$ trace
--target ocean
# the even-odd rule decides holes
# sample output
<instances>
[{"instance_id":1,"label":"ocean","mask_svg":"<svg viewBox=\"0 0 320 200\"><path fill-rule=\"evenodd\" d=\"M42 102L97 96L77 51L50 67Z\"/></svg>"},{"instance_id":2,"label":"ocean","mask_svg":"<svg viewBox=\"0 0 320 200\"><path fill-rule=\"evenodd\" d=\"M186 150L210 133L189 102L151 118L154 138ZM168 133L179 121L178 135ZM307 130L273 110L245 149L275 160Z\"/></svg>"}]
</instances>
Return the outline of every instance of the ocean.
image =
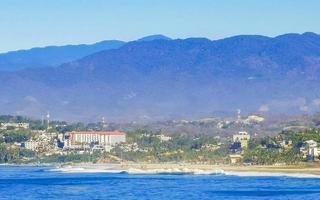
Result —
<instances>
[{"instance_id":1,"label":"ocean","mask_svg":"<svg viewBox=\"0 0 320 200\"><path fill-rule=\"evenodd\" d=\"M166 200L171 199L176 200L181 199L185 200L216 199L246 199L264 199L268 200L273 199L320 199L320 177L315 176L307 177L302 176L296 177L290 177L283 175L272 176L271 174L262 175L249 174L251 175L233 173L229 174L196 175L190 174L148 174L108 173L94 172L80 173L66 173L62 171L56 170L52 167L0 166L0 199L15 199L19 200L26 199L77 199L81 200L88 199L114 199L129 200L133 199L146 200Z\"/></svg>"}]
</instances>

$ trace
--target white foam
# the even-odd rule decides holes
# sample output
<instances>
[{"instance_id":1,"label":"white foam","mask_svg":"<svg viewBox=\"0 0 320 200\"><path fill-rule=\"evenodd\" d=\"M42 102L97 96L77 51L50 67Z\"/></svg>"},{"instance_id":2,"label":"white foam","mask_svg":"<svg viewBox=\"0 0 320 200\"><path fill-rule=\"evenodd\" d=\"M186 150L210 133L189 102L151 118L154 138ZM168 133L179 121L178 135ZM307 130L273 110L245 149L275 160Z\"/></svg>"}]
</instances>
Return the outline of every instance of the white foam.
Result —
<instances>
[{"instance_id":1,"label":"white foam","mask_svg":"<svg viewBox=\"0 0 320 200\"><path fill-rule=\"evenodd\" d=\"M180 169L176 168L168 169L154 169L144 170L131 168L126 171L130 174L187 174L192 173L192 171L187 169Z\"/></svg>"},{"instance_id":2,"label":"white foam","mask_svg":"<svg viewBox=\"0 0 320 200\"><path fill-rule=\"evenodd\" d=\"M64 167L59 167L54 169L50 169L50 171L56 171L66 173L122 173L123 171L124 170L119 170L107 168L97 167L82 167L66 166L62 166Z\"/></svg>"},{"instance_id":3,"label":"white foam","mask_svg":"<svg viewBox=\"0 0 320 200\"><path fill-rule=\"evenodd\" d=\"M124 171L122 170L116 170L100 169L89 169L79 168L75 168L73 169L60 169L56 170L64 173L117 173L115 174L119 173L121 173Z\"/></svg>"},{"instance_id":4,"label":"white foam","mask_svg":"<svg viewBox=\"0 0 320 200\"><path fill-rule=\"evenodd\" d=\"M228 171L224 173L226 174L224 175L233 176L252 177L259 177L263 176L272 177L286 177L303 178L320 178L320 175L311 174L301 173L294 173L276 172L246 172L232 171Z\"/></svg>"},{"instance_id":5,"label":"white foam","mask_svg":"<svg viewBox=\"0 0 320 200\"><path fill-rule=\"evenodd\" d=\"M63 166L65 167L60 167L53 169L49 170L52 171L56 171L66 173L126 173L134 175L145 174L179 174L183 175L183 174L204 175L213 175L224 174L223 170L204 170L196 169L182 168L162 169L148 169L144 170L136 168L132 168L121 170L122 169L117 169L98 167L83 167Z\"/></svg>"},{"instance_id":6,"label":"white foam","mask_svg":"<svg viewBox=\"0 0 320 200\"><path fill-rule=\"evenodd\" d=\"M100 166L86 167L64 166L49 170L51 171L56 171L64 173L110 173L114 174L125 173L133 175L144 175L142 174L148 175L165 174L180 175L184 175L188 174L193 175L222 175L231 176L254 177L260 177L264 176L269 177L284 177L305 178L320 178L320 175L311 174L303 173L296 173L274 172L261 172L245 171L247 172L241 171L234 171L212 170L204 170L198 169L180 168L158 169L146 169L134 168L122 169L106 167Z\"/></svg>"}]
</instances>

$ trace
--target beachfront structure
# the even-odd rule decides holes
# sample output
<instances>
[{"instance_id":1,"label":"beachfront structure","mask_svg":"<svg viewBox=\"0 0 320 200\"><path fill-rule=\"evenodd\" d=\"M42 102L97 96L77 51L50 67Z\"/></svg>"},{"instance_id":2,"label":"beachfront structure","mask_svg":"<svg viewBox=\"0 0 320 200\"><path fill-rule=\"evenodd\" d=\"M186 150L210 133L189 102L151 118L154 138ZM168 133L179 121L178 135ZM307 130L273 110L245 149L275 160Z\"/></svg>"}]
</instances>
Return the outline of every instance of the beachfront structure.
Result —
<instances>
[{"instance_id":1,"label":"beachfront structure","mask_svg":"<svg viewBox=\"0 0 320 200\"><path fill-rule=\"evenodd\" d=\"M239 142L240 142L241 146L242 149L246 149L248 146L248 141L250 140L250 136L247 132L243 131L241 132L237 133L239 134L234 134L233 137L233 141L234 143Z\"/></svg>"},{"instance_id":2,"label":"beachfront structure","mask_svg":"<svg viewBox=\"0 0 320 200\"><path fill-rule=\"evenodd\" d=\"M230 155L229 156L231 165L232 164L238 164L242 162L243 156L238 154L232 154Z\"/></svg>"},{"instance_id":3,"label":"beachfront structure","mask_svg":"<svg viewBox=\"0 0 320 200\"><path fill-rule=\"evenodd\" d=\"M93 144L102 146L106 149L110 149L111 146L124 142L126 142L126 137L125 133L118 131L88 131L84 132L68 132L64 135L66 135L65 146L64 148L71 149L78 148L82 146L86 146Z\"/></svg>"},{"instance_id":4,"label":"beachfront structure","mask_svg":"<svg viewBox=\"0 0 320 200\"><path fill-rule=\"evenodd\" d=\"M314 161L319 160L320 150L319 148L318 150L318 145L316 141L312 140L308 140L304 142L302 147L300 148L300 152L302 152L303 156L303 158L307 159L309 161Z\"/></svg>"}]
</instances>

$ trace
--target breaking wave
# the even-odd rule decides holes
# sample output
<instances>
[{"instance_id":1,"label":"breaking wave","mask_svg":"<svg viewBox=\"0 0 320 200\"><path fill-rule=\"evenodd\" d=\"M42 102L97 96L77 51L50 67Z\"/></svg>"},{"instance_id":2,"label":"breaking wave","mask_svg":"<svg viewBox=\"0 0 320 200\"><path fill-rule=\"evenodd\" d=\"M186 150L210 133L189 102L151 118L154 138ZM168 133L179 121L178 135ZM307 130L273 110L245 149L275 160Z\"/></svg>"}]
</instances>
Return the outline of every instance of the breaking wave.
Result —
<instances>
[{"instance_id":1,"label":"breaking wave","mask_svg":"<svg viewBox=\"0 0 320 200\"><path fill-rule=\"evenodd\" d=\"M50 170L51 171L66 173L99 173L120 174L143 175L157 175L155 174L164 175L220 175L231 176L254 177L282 177L305 178L320 178L320 175L312 174L301 173L271 172L235 171L213 170L207 170L195 169L183 168L161 169L143 169L135 168L121 169L101 167L83 167L67 166L62 167L58 167Z\"/></svg>"},{"instance_id":2,"label":"breaking wave","mask_svg":"<svg viewBox=\"0 0 320 200\"><path fill-rule=\"evenodd\" d=\"M248 172L232 171L228 171L224 173L226 174L224 175L230 176L234 176L251 177L285 177L302 178L320 178L320 175L312 174L300 173L282 172Z\"/></svg>"},{"instance_id":3,"label":"breaking wave","mask_svg":"<svg viewBox=\"0 0 320 200\"><path fill-rule=\"evenodd\" d=\"M96 168L80 167L66 166L68 167L59 167L54 169L50 169L50 171L56 171L64 173L107 173L118 174L122 173L135 175L139 175L139 174L143 175L160 174L165 175L163 174L174 175L188 175L186 174L195 175L223 175L225 174L223 170L214 170L208 171L210 170L190 169L186 168L180 169L176 168L170 169L148 169L144 170L136 168L123 169L101 168L100 167Z\"/></svg>"}]
</instances>

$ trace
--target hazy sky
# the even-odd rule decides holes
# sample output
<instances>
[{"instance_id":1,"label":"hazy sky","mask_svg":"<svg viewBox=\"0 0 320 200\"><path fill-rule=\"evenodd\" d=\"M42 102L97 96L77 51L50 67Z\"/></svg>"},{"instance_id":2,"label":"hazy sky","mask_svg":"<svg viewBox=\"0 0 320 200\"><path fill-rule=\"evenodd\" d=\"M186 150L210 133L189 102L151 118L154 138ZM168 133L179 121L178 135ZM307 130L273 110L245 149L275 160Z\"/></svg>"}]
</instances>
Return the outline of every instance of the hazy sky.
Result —
<instances>
[{"instance_id":1,"label":"hazy sky","mask_svg":"<svg viewBox=\"0 0 320 200\"><path fill-rule=\"evenodd\" d=\"M291 32L296 32L300 33L308 31L320 33L320 0L315 0L0 0L0 52L39 46L86 43L91 43L102 40L109 39L131 40L151 34L164 34L173 38L204 37L215 39L241 34L259 34L271 36Z\"/></svg>"}]
</instances>

